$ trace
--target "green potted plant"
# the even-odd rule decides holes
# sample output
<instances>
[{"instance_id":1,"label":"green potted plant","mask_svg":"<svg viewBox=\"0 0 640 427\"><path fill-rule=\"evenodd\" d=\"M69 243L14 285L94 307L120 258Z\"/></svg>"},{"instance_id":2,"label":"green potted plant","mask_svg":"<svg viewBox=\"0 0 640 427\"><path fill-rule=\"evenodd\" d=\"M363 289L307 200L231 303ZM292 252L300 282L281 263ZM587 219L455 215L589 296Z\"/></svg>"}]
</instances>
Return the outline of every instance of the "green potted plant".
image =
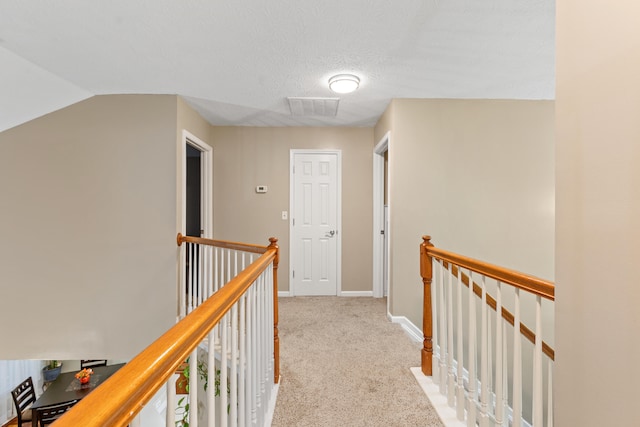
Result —
<instances>
[{"instance_id":1,"label":"green potted plant","mask_svg":"<svg viewBox=\"0 0 640 427\"><path fill-rule=\"evenodd\" d=\"M55 381L60 374L62 367L62 363L58 360L48 360L46 364L42 370L45 383L46 382L50 382Z\"/></svg>"},{"instance_id":2,"label":"green potted plant","mask_svg":"<svg viewBox=\"0 0 640 427\"><path fill-rule=\"evenodd\" d=\"M180 376L176 382L176 394L181 395L189 394L189 375L190 377L189 358L179 368ZM176 422L176 427L189 427L189 416L190 404L184 395L178 401L178 406L176 414L179 418ZM203 381L203 388L206 393L208 386L208 365L204 360L197 359L197 370L201 381ZM215 371L215 379L214 383L215 389L215 396L220 396L220 369ZM227 394L230 394L230 381L227 379ZM227 414L230 409L230 404L227 404Z\"/></svg>"}]
</instances>

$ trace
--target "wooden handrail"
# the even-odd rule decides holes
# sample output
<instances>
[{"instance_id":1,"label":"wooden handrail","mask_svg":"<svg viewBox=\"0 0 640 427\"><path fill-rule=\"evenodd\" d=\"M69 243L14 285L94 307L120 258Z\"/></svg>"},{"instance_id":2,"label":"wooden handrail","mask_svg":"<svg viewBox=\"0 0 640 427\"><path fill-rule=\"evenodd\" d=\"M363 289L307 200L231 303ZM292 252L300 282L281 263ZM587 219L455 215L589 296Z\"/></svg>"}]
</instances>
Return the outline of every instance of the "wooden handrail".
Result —
<instances>
[{"instance_id":1,"label":"wooden handrail","mask_svg":"<svg viewBox=\"0 0 640 427\"><path fill-rule=\"evenodd\" d=\"M433 351L432 340L433 333L431 292L432 274L432 258L442 260L446 267L452 265L451 273L457 276L459 266L510 285L546 299L555 301L555 287L553 283L539 278L501 267L434 247L429 236L423 236L423 241L420 247L420 272L423 283L423 332L424 336L423 347L421 351L422 371L424 375L431 376ZM534 344L536 337L533 331L520 322L520 333ZM547 343L542 341L542 350L550 359L554 360L555 352ZM513 326L515 322L513 314L502 306L502 317ZM497 311L497 301L487 293L486 303L493 309ZM477 296L482 297L482 288L473 281L473 291ZM464 284L469 288L471 281L466 274L460 272Z\"/></svg>"},{"instance_id":2,"label":"wooden handrail","mask_svg":"<svg viewBox=\"0 0 640 427\"><path fill-rule=\"evenodd\" d=\"M189 355L247 290L266 268L272 262L278 257L277 238L262 255L212 296L154 342L87 396L56 422L56 427L70 426L101 427L124 426L131 422L144 406L165 383ZM189 241L188 236L184 241Z\"/></svg>"},{"instance_id":3,"label":"wooden handrail","mask_svg":"<svg viewBox=\"0 0 640 427\"><path fill-rule=\"evenodd\" d=\"M177 239L177 243L179 247L185 242L194 243L228 249L262 254L266 252L268 246L259 245L228 241L211 239L192 236L185 236L178 232Z\"/></svg>"},{"instance_id":4,"label":"wooden handrail","mask_svg":"<svg viewBox=\"0 0 640 427\"><path fill-rule=\"evenodd\" d=\"M432 246L428 246L427 255L437 259L443 260L486 276L495 279L531 293L553 301L555 298L555 287L551 282L532 276L528 275L464 256ZM429 236L424 236L423 239L429 239Z\"/></svg>"}]
</instances>

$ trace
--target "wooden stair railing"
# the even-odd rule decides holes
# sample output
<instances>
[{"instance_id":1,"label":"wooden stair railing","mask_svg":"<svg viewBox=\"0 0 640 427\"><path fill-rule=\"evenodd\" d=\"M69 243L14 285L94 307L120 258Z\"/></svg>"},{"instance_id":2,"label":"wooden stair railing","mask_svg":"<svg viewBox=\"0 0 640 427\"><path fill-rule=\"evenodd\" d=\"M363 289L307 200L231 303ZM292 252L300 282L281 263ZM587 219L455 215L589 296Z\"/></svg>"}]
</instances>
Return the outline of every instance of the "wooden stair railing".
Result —
<instances>
[{"instance_id":1,"label":"wooden stair railing","mask_svg":"<svg viewBox=\"0 0 640 427\"><path fill-rule=\"evenodd\" d=\"M433 382L439 385L440 393L447 396L448 405L456 409L456 418L470 425L505 425L511 422L514 427L521 427L530 417L533 427L553 425L552 373L555 352L542 338L542 300L555 301L555 286L551 282L434 247L429 236L424 236L420 248L420 273L423 284L423 346L421 350L421 370L424 375L433 377ZM520 321L521 311L520 296L521 290L535 297L535 333ZM502 284L514 287L514 314L507 310L502 303ZM532 360L523 357L522 342L525 338L533 344ZM523 387L523 360L532 371L532 380ZM496 280L496 298L488 294L486 278ZM523 415L523 394L532 399L531 411ZM543 359L546 355L547 366L546 397L545 401ZM510 351L512 356L511 375L507 372L509 364L507 355ZM512 341L508 340L507 325L513 326ZM477 284L471 277L477 274L481 278ZM466 293L467 305L463 305L462 295ZM435 331L433 320L437 320L438 327ZM495 361L490 348L495 348ZM490 333L495 329L495 341ZM431 289L437 277L436 288ZM475 308L480 307L479 317ZM491 317L491 310L497 314ZM546 424L543 416L546 410ZM434 347L439 351L434 355ZM434 331L437 338L434 344Z\"/></svg>"},{"instance_id":2,"label":"wooden stair railing","mask_svg":"<svg viewBox=\"0 0 640 427\"><path fill-rule=\"evenodd\" d=\"M274 373L274 381L277 385L280 377L279 364L279 334L278 325L279 321L278 304L278 275L279 257L280 253L278 243L278 239L274 237L269 238L270 246L265 246L235 242L211 239L192 236L185 236L178 232L177 239L177 245L180 246L184 243L193 243L212 246L221 248L261 254L265 253L269 249L275 249L275 256L273 262L273 269L274 299L273 303L274 317L274 356L275 360Z\"/></svg>"},{"instance_id":3,"label":"wooden stair railing","mask_svg":"<svg viewBox=\"0 0 640 427\"><path fill-rule=\"evenodd\" d=\"M224 245L263 254L254 262L187 316L175 325L92 392L84 398L56 422L56 427L100 427L125 426L132 422L136 416L160 388L164 386L197 346L270 264L274 263L274 359L275 383L279 376L279 363L277 327L277 263L279 259L279 249L276 238L270 238L270 246L246 245L234 242L225 242L178 235L178 244L189 241L207 244Z\"/></svg>"},{"instance_id":4,"label":"wooden stair railing","mask_svg":"<svg viewBox=\"0 0 640 427\"><path fill-rule=\"evenodd\" d=\"M434 258L442 261L446 267L452 264L452 271L454 275L458 275L458 266L511 285L517 288L552 301L555 301L555 287L553 283L539 278L484 262L435 247L431 242L431 236L423 236L423 242L420 246L420 272L423 283L423 330L424 338L421 359L422 372L428 376L432 375L433 346L432 342L433 334L432 304L431 297L431 286L433 278L432 264ZM521 334L531 342L535 344L535 334L525 324L520 323ZM502 306L502 317L514 326L514 315ZM543 351L550 359L554 360L554 351L547 343L543 342ZM496 308L496 300L487 294L487 303L495 312ZM473 292L480 297L482 292L479 285L473 282ZM470 282L469 278L466 274L461 273L464 284L469 288Z\"/></svg>"}]
</instances>

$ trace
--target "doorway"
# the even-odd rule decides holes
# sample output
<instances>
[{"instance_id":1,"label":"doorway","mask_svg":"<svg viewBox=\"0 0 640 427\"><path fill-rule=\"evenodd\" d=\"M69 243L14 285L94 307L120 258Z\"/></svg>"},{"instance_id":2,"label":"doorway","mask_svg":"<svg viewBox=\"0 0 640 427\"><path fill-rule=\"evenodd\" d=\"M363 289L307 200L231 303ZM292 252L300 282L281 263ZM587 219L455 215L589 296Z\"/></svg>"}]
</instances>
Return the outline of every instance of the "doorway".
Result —
<instances>
[{"instance_id":1,"label":"doorway","mask_svg":"<svg viewBox=\"0 0 640 427\"><path fill-rule=\"evenodd\" d=\"M202 211L202 178L201 174L202 166L202 152L187 142L186 145L186 186L185 190L186 194L186 235L201 237L204 231L201 223Z\"/></svg>"},{"instance_id":2,"label":"doorway","mask_svg":"<svg viewBox=\"0 0 640 427\"><path fill-rule=\"evenodd\" d=\"M183 130L180 150L182 161L181 194L182 192L181 215L182 219L181 232L185 235L212 238L212 216L213 184L212 180L213 158L212 148L203 141L187 131Z\"/></svg>"},{"instance_id":3,"label":"doorway","mask_svg":"<svg viewBox=\"0 0 640 427\"><path fill-rule=\"evenodd\" d=\"M212 216L213 184L212 180L213 158L212 148L203 141L184 129L179 144L181 164L179 181L180 207L180 231L183 235L208 238L212 238ZM188 255L185 249L187 245L180 245L180 257L183 261L179 263L178 310L179 319L184 317L195 299L202 296L201 277L198 273L204 264L200 252L197 247L193 247Z\"/></svg>"},{"instance_id":4,"label":"doorway","mask_svg":"<svg viewBox=\"0 0 640 427\"><path fill-rule=\"evenodd\" d=\"M373 162L373 296L379 298L389 295L390 256L390 235L389 220L391 213L391 209L389 201L389 191L388 168L390 136L390 132L387 132L374 149Z\"/></svg>"},{"instance_id":5,"label":"doorway","mask_svg":"<svg viewBox=\"0 0 640 427\"><path fill-rule=\"evenodd\" d=\"M290 210L291 214L290 225L290 293L295 296L300 295L339 295L341 286L341 150L290 150Z\"/></svg>"}]
</instances>

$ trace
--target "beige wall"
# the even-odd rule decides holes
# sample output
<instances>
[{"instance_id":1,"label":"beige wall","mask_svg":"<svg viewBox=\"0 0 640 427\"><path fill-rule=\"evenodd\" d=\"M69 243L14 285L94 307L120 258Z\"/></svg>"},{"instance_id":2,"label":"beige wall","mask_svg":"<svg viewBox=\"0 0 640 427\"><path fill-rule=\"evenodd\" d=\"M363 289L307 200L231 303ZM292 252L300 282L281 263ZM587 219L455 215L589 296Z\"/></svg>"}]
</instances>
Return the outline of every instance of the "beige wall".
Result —
<instances>
[{"instance_id":1,"label":"beige wall","mask_svg":"<svg viewBox=\"0 0 640 427\"><path fill-rule=\"evenodd\" d=\"M281 211L289 211L289 162L291 149L342 149L342 291L372 291L372 146L373 130L365 128L305 128L211 127L211 141L214 151L214 238L268 244L268 236L278 237L281 250L281 261L279 273L279 289L286 292L289 288L289 221L281 220ZM254 189L258 185L267 185L269 190L267 194L257 194Z\"/></svg>"},{"instance_id":2,"label":"beige wall","mask_svg":"<svg viewBox=\"0 0 640 427\"><path fill-rule=\"evenodd\" d=\"M182 137L182 130L186 130L206 143L209 143L209 138L211 125L182 98L178 96L177 99L177 137L180 141Z\"/></svg>"},{"instance_id":3,"label":"beige wall","mask_svg":"<svg viewBox=\"0 0 640 427\"><path fill-rule=\"evenodd\" d=\"M553 102L543 101L439 100L393 100L390 117L383 116L388 126L392 126L389 150L389 182L391 242L391 311L393 315L406 316L416 325L422 325L421 299L422 289L417 259L422 234L430 234L437 246L553 280L554 243L554 195ZM376 136L384 134L386 129L379 125L376 129Z\"/></svg>"},{"instance_id":4,"label":"beige wall","mask_svg":"<svg viewBox=\"0 0 640 427\"><path fill-rule=\"evenodd\" d=\"M176 96L95 96L0 134L0 234L3 238L0 248L2 279L0 303L0 322L3 326L2 341L9 344L0 346L0 359L43 358L74 359L95 358L127 359L141 350L175 322L176 233Z\"/></svg>"},{"instance_id":5,"label":"beige wall","mask_svg":"<svg viewBox=\"0 0 640 427\"><path fill-rule=\"evenodd\" d=\"M391 132L393 134L394 125L396 116L394 107L396 100L391 100L387 108L376 124L374 128L374 146L380 142L387 132Z\"/></svg>"},{"instance_id":6,"label":"beige wall","mask_svg":"<svg viewBox=\"0 0 640 427\"><path fill-rule=\"evenodd\" d=\"M640 27L638 23L640 5L634 2L614 2L605 4L572 0L558 0L557 5L557 212L556 265L557 291L556 314L557 355L555 384L556 408L556 426L640 426L640 413L637 408L637 383L640 378L640 342L638 338L640 291L637 282L637 267L640 254L640 123Z\"/></svg>"},{"instance_id":7,"label":"beige wall","mask_svg":"<svg viewBox=\"0 0 640 427\"><path fill-rule=\"evenodd\" d=\"M437 246L472 257L552 280L554 271L554 103L546 101L466 100L423 100L395 99L376 129L376 135L382 135L387 129L391 130L389 149L389 192L391 253L390 260L390 311L393 316L405 316L419 328L422 324L422 284L419 274L418 253L422 235L429 234ZM543 329L546 341L553 344L553 305L546 302L543 306ZM534 325L533 300L524 297L522 318L525 324ZM530 395L525 392L523 409L526 418L530 419ZM509 308L512 304L513 294L505 291L502 302ZM526 390L531 388L531 373L527 371L522 379ZM525 359L532 353L525 345Z\"/></svg>"}]
</instances>

